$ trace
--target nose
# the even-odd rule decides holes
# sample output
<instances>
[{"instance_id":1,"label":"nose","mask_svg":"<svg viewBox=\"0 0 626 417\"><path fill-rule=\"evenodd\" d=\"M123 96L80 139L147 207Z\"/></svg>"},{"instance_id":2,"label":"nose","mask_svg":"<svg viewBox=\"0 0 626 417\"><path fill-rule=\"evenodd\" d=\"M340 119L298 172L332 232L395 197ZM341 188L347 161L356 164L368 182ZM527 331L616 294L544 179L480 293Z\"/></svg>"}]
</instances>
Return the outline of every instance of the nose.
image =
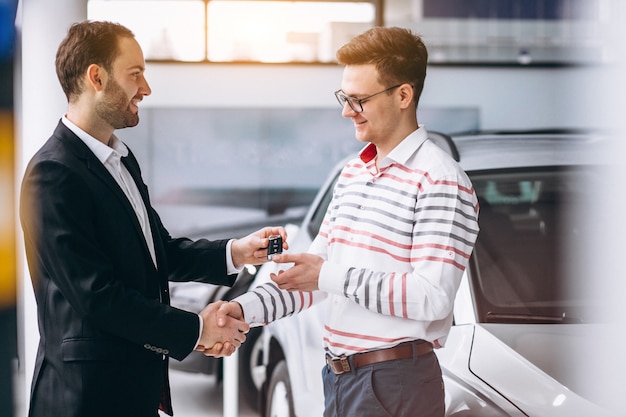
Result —
<instances>
[{"instance_id":1,"label":"nose","mask_svg":"<svg viewBox=\"0 0 626 417\"><path fill-rule=\"evenodd\" d=\"M346 101L343 106L342 111L342 117L347 118L349 118L354 117L357 113L351 107L348 101Z\"/></svg>"},{"instance_id":2,"label":"nose","mask_svg":"<svg viewBox=\"0 0 626 417\"><path fill-rule=\"evenodd\" d=\"M147 81L144 76L142 85L140 87L140 93L144 95L145 96L149 96L151 93L151 89Z\"/></svg>"}]
</instances>

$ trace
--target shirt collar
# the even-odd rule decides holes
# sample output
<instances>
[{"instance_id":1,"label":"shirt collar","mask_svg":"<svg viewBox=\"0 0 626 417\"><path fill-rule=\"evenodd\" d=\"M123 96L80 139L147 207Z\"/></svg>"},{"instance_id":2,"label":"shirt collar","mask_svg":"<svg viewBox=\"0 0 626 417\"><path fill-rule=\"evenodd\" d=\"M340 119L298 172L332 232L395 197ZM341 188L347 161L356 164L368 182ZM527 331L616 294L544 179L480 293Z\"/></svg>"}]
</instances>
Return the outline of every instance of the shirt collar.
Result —
<instances>
[{"instance_id":1,"label":"shirt collar","mask_svg":"<svg viewBox=\"0 0 626 417\"><path fill-rule=\"evenodd\" d=\"M383 161L378 161L379 167L387 166L394 162L398 163L402 165L406 165L408 161L415 153L427 138L427 132L424 125L419 125L418 129L414 131L399 143L387 156ZM364 147L359 154L360 159L366 164L372 161L377 155L377 150L375 145L370 143Z\"/></svg>"},{"instance_id":2,"label":"shirt collar","mask_svg":"<svg viewBox=\"0 0 626 417\"><path fill-rule=\"evenodd\" d=\"M126 157L129 152L125 144L121 141L113 134L110 139L108 146L87 133L72 122L66 117L66 116L62 116L62 121L66 127L79 137L101 162L105 164L110 157L119 161L122 157Z\"/></svg>"}]
</instances>

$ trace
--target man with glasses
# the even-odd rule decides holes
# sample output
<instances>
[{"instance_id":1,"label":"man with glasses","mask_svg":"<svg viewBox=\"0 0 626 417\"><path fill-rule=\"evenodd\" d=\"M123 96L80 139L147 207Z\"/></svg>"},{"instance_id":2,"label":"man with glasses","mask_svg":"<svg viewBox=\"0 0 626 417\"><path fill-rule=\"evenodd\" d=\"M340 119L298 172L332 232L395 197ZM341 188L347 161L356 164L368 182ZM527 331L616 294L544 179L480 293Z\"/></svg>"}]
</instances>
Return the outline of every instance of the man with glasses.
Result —
<instances>
[{"instance_id":1,"label":"man with glasses","mask_svg":"<svg viewBox=\"0 0 626 417\"><path fill-rule=\"evenodd\" d=\"M328 361L323 371L326 417L352 416L439 417L444 416L444 394L441 370L433 349L443 347L452 323L453 302L478 233L478 203L470 180L453 158L428 139L425 127L418 124L416 110L426 74L427 51L420 38L405 29L376 27L354 38L337 51L338 62L345 65L341 87L335 94L345 118L353 120L357 140L366 144L362 151L342 169L320 231L308 253L274 255L274 262L295 264L291 268L272 275L273 281L237 298L235 303L224 304L217 314L240 316L243 311L247 323L262 323L296 313L322 299L328 299L323 342Z\"/></svg>"}]
</instances>

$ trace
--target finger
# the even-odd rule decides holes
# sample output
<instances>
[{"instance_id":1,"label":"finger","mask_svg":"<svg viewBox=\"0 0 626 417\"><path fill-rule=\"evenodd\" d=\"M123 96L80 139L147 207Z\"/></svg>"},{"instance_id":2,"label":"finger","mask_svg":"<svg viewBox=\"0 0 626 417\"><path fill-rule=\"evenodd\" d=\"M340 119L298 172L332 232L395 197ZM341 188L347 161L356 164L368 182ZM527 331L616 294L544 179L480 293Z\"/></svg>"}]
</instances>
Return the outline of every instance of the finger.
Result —
<instances>
[{"instance_id":1,"label":"finger","mask_svg":"<svg viewBox=\"0 0 626 417\"><path fill-rule=\"evenodd\" d=\"M220 354L224 347L222 343L215 343L211 348L205 349L203 350L203 354L206 356L212 356L219 357Z\"/></svg>"},{"instance_id":2,"label":"finger","mask_svg":"<svg viewBox=\"0 0 626 417\"><path fill-rule=\"evenodd\" d=\"M230 303L222 303L216 313L216 318L217 326L220 327L224 327L226 324L227 316L231 315L230 314L230 307L231 309Z\"/></svg>"},{"instance_id":3,"label":"finger","mask_svg":"<svg viewBox=\"0 0 626 417\"><path fill-rule=\"evenodd\" d=\"M256 258L259 262L263 261L263 262L267 261L267 244L266 246L260 249L255 251L253 256L254 256L255 260Z\"/></svg>"},{"instance_id":4,"label":"finger","mask_svg":"<svg viewBox=\"0 0 626 417\"><path fill-rule=\"evenodd\" d=\"M250 329L250 325L247 323L243 322L239 322L238 327L238 331L244 335L248 333Z\"/></svg>"},{"instance_id":5,"label":"finger","mask_svg":"<svg viewBox=\"0 0 626 417\"><path fill-rule=\"evenodd\" d=\"M281 227L278 233L279 234L281 235L283 243L283 250L287 250L289 249L288 240L287 242L288 236L284 228Z\"/></svg>"},{"instance_id":6,"label":"finger","mask_svg":"<svg viewBox=\"0 0 626 417\"><path fill-rule=\"evenodd\" d=\"M285 272L284 270L280 270L277 274L273 273L270 273L270 278L277 284L282 285L287 284L288 280L284 278L286 277Z\"/></svg>"},{"instance_id":7,"label":"finger","mask_svg":"<svg viewBox=\"0 0 626 417\"><path fill-rule=\"evenodd\" d=\"M281 290L289 290L289 283L286 281L284 281L275 275L273 276L271 276L271 278Z\"/></svg>"},{"instance_id":8,"label":"finger","mask_svg":"<svg viewBox=\"0 0 626 417\"><path fill-rule=\"evenodd\" d=\"M280 253L282 254L277 254L272 256L272 261L276 263L296 263L299 258L299 254Z\"/></svg>"},{"instance_id":9,"label":"finger","mask_svg":"<svg viewBox=\"0 0 626 417\"><path fill-rule=\"evenodd\" d=\"M270 276L271 280L280 286L282 280L278 275L274 273L270 273Z\"/></svg>"},{"instance_id":10,"label":"finger","mask_svg":"<svg viewBox=\"0 0 626 417\"><path fill-rule=\"evenodd\" d=\"M228 343L224 346L224 349L220 352L222 356L230 356L235 352L237 348L233 345Z\"/></svg>"},{"instance_id":11,"label":"finger","mask_svg":"<svg viewBox=\"0 0 626 417\"><path fill-rule=\"evenodd\" d=\"M288 255L284 254L276 254L272 256L272 261L276 263L283 263L286 262L282 259Z\"/></svg>"}]
</instances>

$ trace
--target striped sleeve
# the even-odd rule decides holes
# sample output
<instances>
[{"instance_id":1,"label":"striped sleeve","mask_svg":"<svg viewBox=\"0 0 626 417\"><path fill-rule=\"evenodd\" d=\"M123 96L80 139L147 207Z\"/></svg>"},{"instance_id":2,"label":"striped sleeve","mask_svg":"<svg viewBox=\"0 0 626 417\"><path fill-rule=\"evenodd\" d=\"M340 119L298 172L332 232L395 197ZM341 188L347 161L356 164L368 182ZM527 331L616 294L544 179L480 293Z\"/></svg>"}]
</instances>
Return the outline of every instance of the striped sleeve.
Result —
<instances>
[{"instance_id":1,"label":"striped sleeve","mask_svg":"<svg viewBox=\"0 0 626 417\"><path fill-rule=\"evenodd\" d=\"M282 318L290 316L308 308L326 298L327 294L320 291L311 292L293 291L281 290L275 283L270 281L254 288L234 299L242 306L246 322L250 324L267 324Z\"/></svg>"},{"instance_id":2,"label":"striped sleeve","mask_svg":"<svg viewBox=\"0 0 626 417\"><path fill-rule=\"evenodd\" d=\"M426 172L421 172L416 180L415 171L408 174L412 179L404 183L414 182L417 196L407 215L406 204L399 208L401 199L399 191L396 198L380 199L369 204L375 206L377 219L382 219L374 227L372 221L365 227L370 231L367 242L356 239L363 231L356 228L360 225L353 222L350 227L343 227L345 234L338 233L342 228L336 224L332 226L333 230L332 244L336 253L352 254L351 259L358 259L353 254L360 253L362 259L377 258L375 267L359 267L368 261L346 263L347 256L337 256L324 264L320 276L319 289L345 297L367 309L379 314L425 321L443 320L451 313L455 296L478 234L478 203L471 183L462 170L433 178ZM366 220L367 210L362 210ZM403 176L402 171L393 175ZM395 178L395 183L403 184Z\"/></svg>"}]
</instances>

